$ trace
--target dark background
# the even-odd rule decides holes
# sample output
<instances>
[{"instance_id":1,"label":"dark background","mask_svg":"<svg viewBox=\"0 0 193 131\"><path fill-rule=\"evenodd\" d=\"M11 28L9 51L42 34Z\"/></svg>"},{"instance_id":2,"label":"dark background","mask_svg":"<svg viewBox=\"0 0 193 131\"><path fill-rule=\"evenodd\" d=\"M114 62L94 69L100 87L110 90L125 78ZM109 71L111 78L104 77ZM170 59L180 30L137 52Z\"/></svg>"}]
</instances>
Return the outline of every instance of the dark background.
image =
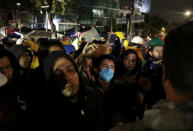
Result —
<instances>
[{"instance_id":1,"label":"dark background","mask_svg":"<svg viewBox=\"0 0 193 131\"><path fill-rule=\"evenodd\" d=\"M193 13L193 0L152 0L151 11L151 13L159 16L164 18L166 20L170 22L180 22L184 20L182 19L186 19L186 18L184 14L185 11L188 10L192 11Z\"/></svg>"}]
</instances>

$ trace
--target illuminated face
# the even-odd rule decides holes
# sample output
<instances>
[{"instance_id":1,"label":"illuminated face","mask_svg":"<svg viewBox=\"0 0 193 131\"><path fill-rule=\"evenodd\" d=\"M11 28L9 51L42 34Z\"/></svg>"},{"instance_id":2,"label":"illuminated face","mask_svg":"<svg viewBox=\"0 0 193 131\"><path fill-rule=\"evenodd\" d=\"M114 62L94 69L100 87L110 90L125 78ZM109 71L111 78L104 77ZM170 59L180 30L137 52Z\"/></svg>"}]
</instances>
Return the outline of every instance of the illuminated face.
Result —
<instances>
[{"instance_id":1,"label":"illuminated face","mask_svg":"<svg viewBox=\"0 0 193 131\"><path fill-rule=\"evenodd\" d=\"M99 67L100 71L107 68L111 68L114 73L115 71L115 64L112 60L106 59L104 59L101 63Z\"/></svg>"},{"instance_id":2,"label":"illuminated face","mask_svg":"<svg viewBox=\"0 0 193 131\"><path fill-rule=\"evenodd\" d=\"M78 73L75 68L73 64L70 61L63 57L59 58L55 61L53 72L54 71L55 71L59 70L63 72L67 82L66 87L66 88L70 88L73 89L73 93L76 94L78 93L80 84L79 81L79 77Z\"/></svg>"},{"instance_id":3,"label":"illuminated face","mask_svg":"<svg viewBox=\"0 0 193 131\"><path fill-rule=\"evenodd\" d=\"M19 63L22 68L29 68L32 60L31 59L29 52L25 52L20 56Z\"/></svg>"},{"instance_id":4,"label":"illuminated face","mask_svg":"<svg viewBox=\"0 0 193 131\"><path fill-rule=\"evenodd\" d=\"M133 71L135 67L137 62L137 58L136 54L130 53L132 54L129 54L123 58L123 65L125 69L129 71Z\"/></svg>"},{"instance_id":5,"label":"illuminated face","mask_svg":"<svg viewBox=\"0 0 193 131\"><path fill-rule=\"evenodd\" d=\"M6 76L9 80L12 80L13 78L13 74L14 70L13 69L10 61L8 57L6 56L0 59L0 72Z\"/></svg>"},{"instance_id":6,"label":"illuminated face","mask_svg":"<svg viewBox=\"0 0 193 131\"><path fill-rule=\"evenodd\" d=\"M157 59L160 60L162 60L163 54L163 46L158 46L154 47L154 48L152 52L152 56Z\"/></svg>"}]
</instances>

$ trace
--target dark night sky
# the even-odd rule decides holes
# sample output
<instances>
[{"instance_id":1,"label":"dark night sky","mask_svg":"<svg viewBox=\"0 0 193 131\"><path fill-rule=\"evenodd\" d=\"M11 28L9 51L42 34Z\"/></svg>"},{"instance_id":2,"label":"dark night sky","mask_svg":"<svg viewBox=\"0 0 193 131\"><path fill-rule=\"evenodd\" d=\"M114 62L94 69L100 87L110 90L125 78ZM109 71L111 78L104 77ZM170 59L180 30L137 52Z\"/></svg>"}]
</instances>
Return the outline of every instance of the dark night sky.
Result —
<instances>
[{"instance_id":1,"label":"dark night sky","mask_svg":"<svg viewBox=\"0 0 193 131\"><path fill-rule=\"evenodd\" d=\"M182 21L185 17L183 14L186 10L191 10L193 13L193 0L152 0L151 11L152 14L155 14L159 16L164 18L166 20L170 22Z\"/></svg>"}]
</instances>

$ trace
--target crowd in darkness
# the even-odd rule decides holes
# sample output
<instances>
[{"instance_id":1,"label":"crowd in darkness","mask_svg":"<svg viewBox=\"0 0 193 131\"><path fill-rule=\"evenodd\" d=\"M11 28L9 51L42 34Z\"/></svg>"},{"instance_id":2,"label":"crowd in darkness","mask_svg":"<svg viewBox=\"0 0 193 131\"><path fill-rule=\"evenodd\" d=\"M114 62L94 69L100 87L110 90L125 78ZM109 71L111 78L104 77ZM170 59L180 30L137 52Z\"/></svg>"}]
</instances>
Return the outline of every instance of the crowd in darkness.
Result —
<instances>
[{"instance_id":1,"label":"crowd in darkness","mask_svg":"<svg viewBox=\"0 0 193 131\"><path fill-rule=\"evenodd\" d=\"M157 38L151 38L151 40L144 40L140 37L134 37L126 48L120 38L116 36L111 46L108 41L97 41L87 42L84 38L79 44L79 48L75 51L73 45L64 46L60 40L54 39L41 38L36 41L31 40L31 46L25 42L18 44L10 42L8 38L4 38L0 47L0 131L10 131L23 130L28 131L33 130L49 130L80 131L105 131L156 130L166 131L173 130L179 131L188 130L193 130L193 126L191 123L193 119L193 85L192 81L193 71L193 63L192 59L193 55L193 21L180 26L168 33L165 39Z\"/></svg>"}]
</instances>

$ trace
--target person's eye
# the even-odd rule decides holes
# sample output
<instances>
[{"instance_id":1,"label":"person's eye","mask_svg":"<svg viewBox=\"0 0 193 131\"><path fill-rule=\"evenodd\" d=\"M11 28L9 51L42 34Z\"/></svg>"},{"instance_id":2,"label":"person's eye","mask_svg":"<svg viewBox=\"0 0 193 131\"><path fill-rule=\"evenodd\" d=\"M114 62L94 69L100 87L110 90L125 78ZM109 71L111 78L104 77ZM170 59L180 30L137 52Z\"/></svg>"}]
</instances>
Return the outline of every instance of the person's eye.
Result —
<instances>
[{"instance_id":1,"label":"person's eye","mask_svg":"<svg viewBox=\"0 0 193 131\"><path fill-rule=\"evenodd\" d=\"M55 70L54 71L54 75L58 75L64 73L61 71L63 70L57 69Z\"/></svg>"},{"instance_id":2,"label":"person's eye","mask_svg":"<svg viewBox=\"0 0 193 131\"><path fill-rule=\"evenodd\" d=\"M73 73L71 72L75 72L75 69L67 69L67 71Z\"/></svg>"},{"instance_id":3,"label":"person's eye","mask_svg":"<svg viewBox=\"0 0 193 131\"><path fill-rule=\"evenodd\" d=\"M10 66L7 66L3 68L7 69L10 69L12 67Z\"/></svg>"},{"instance_id":4,"label":"person's eye","mask_svg":"<svg viewBox=\"0 0 193 131\"><path fill-rule=\"evenodd\" d=\"M109 66L106 65L103 67L107 68Z\"/></svg>"},{"instance_id":5,"label":"person's eye","mask_svg":"<svg viewBox=\"0 0 193 131\"><path fill-rule=\"evenodd\" d=\"M105 68L107 67L107 65L103 65L100 67Z\"/></svg>"},{"instance_id":6,"label":"person's eye","mask_svg":"<svg viewBox=\"0 0 193 131\"><path fill-rule=\"evenodd\" d=\"M111 66L112 69L115 69L115 66Z\"/></svg>"},{"instance_id":7,"label":"person's eye","mask_svg":"<svg viewBox=\"0 0 193 131\"><path fill-rule=\"evenodd\" d=\"M57 68L53 70L55 71L53 72L59 72L63 70L61 68Z\"/></svg>"}]
</instances>

